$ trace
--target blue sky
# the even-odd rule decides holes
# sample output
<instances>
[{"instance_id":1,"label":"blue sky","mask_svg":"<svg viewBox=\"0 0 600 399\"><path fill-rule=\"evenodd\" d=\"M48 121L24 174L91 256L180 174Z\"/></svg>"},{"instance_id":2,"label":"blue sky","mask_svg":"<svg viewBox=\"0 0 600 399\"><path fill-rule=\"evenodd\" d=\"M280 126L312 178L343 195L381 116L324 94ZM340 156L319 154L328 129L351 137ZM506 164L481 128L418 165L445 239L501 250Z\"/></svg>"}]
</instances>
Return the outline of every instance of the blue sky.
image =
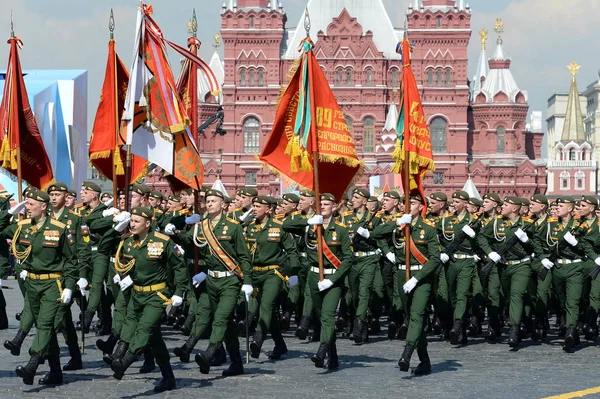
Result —
<instances>
[{"instance_id":1,"label":"blue sky","mask_svg":"<svg viewBox=\"0 0 600 399\"><path fill-rule=\"evenodd\" d=\"M503 51L512 59L511 70L521 89L528 91L530 109L544 111L544 118L548 98L555 92L568 92L571 77L566 67L573 59L582 65L578 77L579 91L597 79L600 67L600 54L597 43L597 20L600 13L600 0L470 0L473 32L469 48L469 76L473 75L480 47L477 32L484 26L490 31L488 43L488 57L495 50L494 20L500 16L505 24ZM134 0L91 1L85 0L11 0L16 35L22 39L25 46L21 53L23 69L88 69L89 131L97 104L105 68L108 33L107 25L110 6L114 8L116 23L115 33L118 51L126 66L130 65L134 33L135 13L138 2ZM187 23L195 6L197 13L200 39L204 44L200 54L207 60L212 54L212 37L220 30L220 13L223 0L154 0L155 18L168 39L185 45L187 37ZM296 26L307 0L279 0L286 9L289 26ZM383 0L395 26L403 26L402 18L407 0ZM9 13L4 7L0 17L0 31L8 38L10 31ZM0 53L0 69L5 69L9 50L7 45ZM178 56L171 54L171 63L178 73Z\"/></svg>"}]
</instances>

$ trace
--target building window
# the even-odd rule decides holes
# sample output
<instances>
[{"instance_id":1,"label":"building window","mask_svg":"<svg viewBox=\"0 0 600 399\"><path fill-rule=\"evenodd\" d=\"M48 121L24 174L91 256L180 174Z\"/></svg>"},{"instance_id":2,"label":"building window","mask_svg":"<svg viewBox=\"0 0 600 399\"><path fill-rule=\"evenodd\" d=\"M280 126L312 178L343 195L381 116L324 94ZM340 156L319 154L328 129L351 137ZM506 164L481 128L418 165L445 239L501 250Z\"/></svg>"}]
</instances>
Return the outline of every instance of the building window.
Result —
<instances>
[{"instance_id":1,"label":"building window","mask_svg":"<svg viewBox=\"0 0 600 399\"><path fill-rule=\"evenodd\" d=\"M569 152L569 161L575 161L576 159L576 153L574 149L570 149Z\"/></svg>"},{"instance_id":2,"label":"building window","mask_svg":"<svg viewBox=\"0 0 600 399\"><path fill-rule=\"evenodd\" d=\"M497 134L497 153L500 154L504 154L505 150L505 128L501 126L497 128L496 136Z\"/></svg>"},{"instance_id":3,"label":"building window","mask_svg":"<svg viewBox=\"0 0 600 399\"><path fill-rule=\"evenodd\" d=\"M434 172L433 175L433 184L436 185L443 185L444 183L444 179L445 177L443 172Z\"/></svg>"},{"instance_id":4,"label":"building window","mask_svg":"<svg viewBox=\"0 0 600 399\"><path fill-rule=\"evenodd\" d=\"M581 171L579 171L575 173L575 189L578 190L584 190L585 184L585 173Z\"/></svg>"},{"instance_id":5,"label":"building window","mask_svg":"<svg viewBox=\"0 0 600 399\"><path fill-rule=\"evenodd\" d=\"M346 72L346 85L349 86L352 84L352 72L353 71L349 70L347 71Z\"/></svg>"},{"instance_id":6,"label":"building window","mask_svg":"<svg viewBox=\"0 0 600 399\"><path fill-rule=\"evenodd\" d=\"M250 70L249 75L249 86L254 86L255 84L255 72L254 70Z\"/></svg>"},{"instance_id":7,"label":"building window","mask_svg":"<svg viewBox=\"0 0 600 399\"><path fill-rule=\"evenodd\" d=\"M440 117L436 117L431 121L430 126L430 135L432 147L434 153L443 153L447 152L447 123L445 119Z\"/></svg>"},{"instance_id":8,"label":"building window","mask_svg":"<svg viewBox=\"0 0 600 399\"><path fill-rule=\"evenodd\" d=\"M436 20L437 24L437 26L439 29L442 25L442 20L441 16L437 16Z\"/></svg>"},{"instance_id":9,"label":"building window","mask_svg":"<svg viewBox=\"0 0 600 399\"><path fill-rule=\"evenodd\" d=\"M264 71L263 69L259 69L258 72L258 86L262 87L264 84Z\"/></svg>"},{"instance_id":10,"label":"building window","mask_svg":"<svg viewBox=\"0 0 600 399\"><path fill-rule=\"evenodd\" d=\"M363 126L363 152L367 153L374 152L375 140L375 134L374 119L369 117L365 118Z\"/></svg>"},{"instance_id":11,"label":"building window","mask_svg":"<svg viewBox=\"0 0 600 399\"><path fill-rule=\"evenodd\" d=\"M393 69L392 71L391 80L392 86L397 86L398 84L398 71L397 69Z\"/></svg>"},{"instance_id":12,"label":"building window","mask_svg":"<svg viewBox=\"0 0 600 399\"><path fill-rule=\"evenodd\" d=\"M257 172L246 172L245 177L245 185L248 186L256 186L257 176Z\"/></svg>"},{"instance_id":13,"label":"building window","mask_svg":"<svg viewBox=\"0 0 600 399\"><path fill-rule=\"evenodd\" d=\"M246 72L243 68L241 71L240 69L240 86L245 86L246 84Z\"/></svg>"},{"instance_id":14,"label":"building window","mask_svg":"<svg viewBox=\"0 0 600 399\"><path fill-rule=\"evenodd\" d=\"M353 122L347 115L345 118L346 124L347 122L348 131L351 136L353 135Z\"/></svg>"},{"instance_id":15,"label":"building window","mask_svg":"<svg viewBox=\"0 0 600 399\"><path fill-rule=\"evenodd\" d=\"M430 68L427 73L427 83L429 86L433 85L433 72Z\"/></svg>"},{"instance_id":16,"label":"building window","mask_svg":"<svg viewBox=\"0 0 600 399\"><path fill-rule=\"evenodd\" d=\"M337 72L337 83L338 85L342 85L343 79L343 72L340 68Z\"/></svg>"},{"instance_id":17,"label":"building window","mask_svg":"<svg viewBox=\"0 0 600 399\"><path fill-rule=\"evenodd\" d=\"M254 28L255 26L255 18L254 16L250 16L250 28Z\"/></svg>"},{"instance_id":18,"label":"building window","mask_svg":"<svg viewBox=\"0 0 600 399\"><path fill-rule=\"evenodd\" d=\"M437 86L441 86L442 84L442 72L441 70L437 70Z\"/></svg>"},{"instance_id":19,"label":"building window","mask_svg":"<svg viewBox=\"0 0 600 399\"><path fill-rule=\"evenodd\" d=\"M446 82L446 86L450 86L451 84L451 70L447 69L445 73Z\"/></svg>"},{"instance_id":20,"label":"building window","mask_svg":"<svg viewBox=\"0 0 600 399\"><path fill-rule=\"evenodd\" d=\"M255 118L250 117L245 120L243 126L244 148L244 153L249 154L254 154L259 152L260 144L259 146L260 136L260 126L259 121Z\"/></svg>"},{"instance_id":21,"label":"building window","mask_svg":"<svg viewBox=\"0 0 600 399\"><path fill-rule=\"evenodd\" d=\"M369 85L372 83L372 71L371 69L367 69L366 72L366 84Z\"/></svg>"},{"instance_id":22,"label":"building window","mask_svg":"<svg viewBox=\"0 0 600 399\"><path fill-rule=\"evenodd\" d=\"M569 183L570 179L570 175L569 172L563 171L560 175L560 190L568 190L570 189L570 185Z\"/></svg>"}]
</instances>

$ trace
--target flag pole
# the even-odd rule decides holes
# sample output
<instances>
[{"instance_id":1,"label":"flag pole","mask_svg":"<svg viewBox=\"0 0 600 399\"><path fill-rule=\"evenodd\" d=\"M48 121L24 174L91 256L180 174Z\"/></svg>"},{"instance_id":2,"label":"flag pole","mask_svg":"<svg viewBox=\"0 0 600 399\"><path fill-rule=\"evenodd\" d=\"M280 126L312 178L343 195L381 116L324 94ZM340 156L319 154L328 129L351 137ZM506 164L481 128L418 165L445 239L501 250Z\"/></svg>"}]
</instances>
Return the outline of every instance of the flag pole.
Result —
<instances>
[{"instance_id":1,"label":"flag pole","mask_svg":"<svg viewBox=\"0 0 600 399\"><path fill-rule=\"evenodd\" d=\"M120 122L118 119L119 111L118 109L119 99L117 83L117 75L116 55L111 61L113 64L113 70L115 74L113 77L113 82L114 86L113 91L115 97L114 100L115 107L114 112L115 134L115 143L119 143L120 130L119 132ZM112 180L113 184L113 196L114 206L118 206L118 187L117 168L117 164L114 160L115 156L120 156L120 149L115 145L113 160L112 168L113 168ZM110 34L110 41L114 42L114 35L115 23L112 6L111 8L108 27ZM125 184L129 184L127 180Z\"/></svg>"},{"instance_id":2,"label":"flag pole","mask_svg":"<svg viewBox=\"0 0 600 399\"><path fill-rule=\"evenodd\" d=\"M405 213L410 213L410 174L409 170L410 164L410 153L407 146L403 140L404 153L403 168L403 181L405 200ZM404 227L405 247L405 281L407 282L411 277L411 263L410 242L411 238L410 231L411 225L407 223ZM407 102L408 97L401 92L401 103L400 105L404 111L404 124L403 128L404 132L404 140L408 131L408 127L409 115L406 114L409 110ZM403 74L404 76L404 69L410 67L410 46L408 46L408 54L402 54ZM406 28L403 40L408 40ZM405 84L401 89L406 90Z\"/></svg>"},{"instance_id":3,"label":"flag pole","mask_svg":"<svg viewBox=\"0 0 600 399\"><path fill-rule=\"evenodd\" d=\"M23 197L22 190L23 192L22 183L22 169L20 149L20 139L19 144L16 148L17 170L17 181L18 199L19 203L23 201ZM10 34L11 40L15 40L14 26L13 21L12 14L12 10L11 8L10 17L10 22L11 30ZM10 115L14 106L14 97L10 101L11 112L9 114L9 121L13 120L10 117ZM10 122L9 123L9 132L11 132L14 127L10 126ZM10 140L8 134L5 140Z\"/></svg>"}]
</instances>

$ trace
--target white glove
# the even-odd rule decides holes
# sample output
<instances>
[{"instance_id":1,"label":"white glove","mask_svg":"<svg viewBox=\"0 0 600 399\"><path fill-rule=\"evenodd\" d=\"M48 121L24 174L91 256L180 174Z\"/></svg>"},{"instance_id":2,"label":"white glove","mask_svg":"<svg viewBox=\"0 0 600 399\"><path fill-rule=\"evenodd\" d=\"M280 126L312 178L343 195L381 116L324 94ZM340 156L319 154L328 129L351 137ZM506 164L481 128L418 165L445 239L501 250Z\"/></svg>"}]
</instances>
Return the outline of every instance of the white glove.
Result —
<instances>
[{"instance_id":1,"label":"white glove","mask_svg":"<svg viewBox=\"0 0 600 399\"><path fill-rule=\"evenodd\" d=\"M121 211L119 209L112 207L108 209L107 209L102 212L102 216L105 217L112 216L117 214Z\"/></svg>"},{"instance_id":2,"label":"white glove","mask_svg":"<svg viewBox=\"0 0 600 399\"><path fill-rule=\"evenodd\" d=\"M386 258L391 262L395 264L396 262L396 258L394 253L393 252L389 252L386 254Z\"/></svg>"},{"instance_id":3,"label":"white glove","mask_svg":"<svg viewBox=\"0 0 600 399\"><path fill-rule=\"evenodd\" d=\"M578 240L570 233L572 232L567 232L564 236L565 242L566 240L571 246L575 246L578 244Z\"/></svg>"},{"instance_id":4,"label":"white glove","mask_svg":"<svg viewBox=\"0 0 600 399\"><path fill-rule=\"evenodd\" d=\"M448 262L450 258L449 257L446 253L441 253L440 256L440 261L441 259L442 263L446 263Z\"/></svg>"},{"instance_id":5,"label":"white glove","mask_svg":"<svg viewBox=\"0 0 600 399\"><path fill-rule=\"evenodd\" d=\"M542 261L541 262L544 267L549 270L554 266L553 262L546 258L547 259L542 259Z\"/></svg>"},{"instance_id":6,"label":"white glove","mask_svg":"<svg viewBox=\"0 0 600 399\"><path fill-rule=\"evenodd\" d=\"M594 261L595 264L599 266L600 266L600 257L597 257Z\"/></svg>"},{"instance_id":7,"label":"white glove","mask_svg":"<svg viewBox=\"0 0 600 399\"><path fill-rule=\"evenodd\" d=\"M396 220L396 222L397 226L401 226L403 225L410 224L412 220L412 215L410 214L403 214L401 217Z\"/></svg>"},{"instance_id":8,"label":"white glove","mask_svg":"<svg viewBox=\"0 0 600 399\"><path fill-rule=\"evenodd\" d=\"M132 285L133 285L133 282L130 276L125 277L127 278L122 279L119 283L119 285L121 289L121 291L124 291Z\"/></svg>"},{"instance_id":9,"label":"white glove","mask_svg":"<svg viewBox=\"0 0 600 399\"><path fill-rule=\"evenodd\" d=\"M241 291L244 293L246 301L249 301L253 293L253 289L252 285L248 284L243 284L241 288Z\"/></svg>"},{"instance_id":10,"label":"white glove","mask_svg":"<svg viewBox=\"0 0 600 399\"><path fill-rule=\"evenodd\" d=\"M492 260L495 264L496 263L500 262L502 258L501 257L497 252L491 252L488 254L488 258Z\"/></svg>"},{"instance_id":11,"label":"white glove","mask_svg":"<svg viewBox=\"0 0 600 399\"><path fill-rule=\"evenodd\" d=\"M403 291L407 294L409 294L416 286L418 282L418 280L414 277L413 277L407 281L403 286Z\"/></svg>"},{"instance_id":12,"label":"white glove","mask_svg":"<svg viewBox=\"0 0 600 399\"><path fill-rule=\"evenodd\" d=\"M363 237L368 239L370 237L370 233L369 230L362 227L359 227L357 230L357 234L358 234Z\"/></svg>"},{"instance_id":13,"label":"white glove","mask_svg":"<svg viewBox=\"0 0 600 399\"><path fill-rule=\"evenodd\" d=\"M61 302L64 304L68 304L71 302L72 296L72 290L67 288L64 288L61 295Z\"/></svg>"},{"instance_id":14,"label":"white glove","mask_svg":"<svg viewBox=\"0 0 600 399\"><path fill-rule=\"evenodd\" d=\"M114 285L115 284L120 284L121 280L121 278L119 274L116 274L113 278Z\"/></svg>"},{"instance_id":15,"label":"white glove","mask_svg":"<svg viewBox=\"0 0 600 399\"><path fill-rule=\"evenodd\" d=\"M315 215L313 216L307 220L307 223L310 225L322 225L323 223L323 216L321 215Z\"/></svg>"},{"instance_id":16,"label":"white glove","mask_svg":"<svg viewBox=\"0 0 600 399\"><path fill-rule=\"evenodd\" d=\"M131 216L132 215L128 212L121 212L117 214L113 217L113 222L118 223L125 220L129 220Z\"/></svg>"},{"instance_id":17,"label":"white glove","mask_svg":"<svg viewBox=\"0 0 600 399\"><path fill-rule=\"evenodd\" d=\"M177 227L173 224L170 223L166 225L164 230L166 234L170 236L175 234L176 228Z\"/></svg>"},{"instance_id":18,"label":"white glove","mask_svg":"<svg viewBox=\"0 0 600 399\"><path fill-rule=\"evenodd\" d=\"M9 209L8 212L9 214L14 216L15 215L19 214L21 211L25 209L26 201L22 201Z\"/></svg>"},{"instance_id":19,"label":"white glove","mask_svg":"<svg viewBox=\"0 0 600 399\"><path fill-rule=\"evenodd\" d=\"M88 281L84 278L80 278L76 283L80 290L83 296L84 294L85 296L86 289L87 291Z\"/></svg>"},{"instance_id":20,"label":"white glove","mask_svg":"<svg viewBox=\"0 0 600 399\"><path fill-rule=\"evenodd\" d=\"M19 275L19 276L22 280L26 280L27 278L28 272L26 270L22 270Z\"/></svg>"},{"instance_id":21,"label":"white glove","mask_svg":"<svg viewBox=\"0 0 600 399\"><path fill-rule=\"evenodd\" d=\"M175 251L178 252L179 252L180 256L183 256L185 254L185 250L178 244L175 244L174 247Z\"/></svg>"},{"instance_id":22,"label":"white glove","mask_svg":"<svg viewBox=\"0 0 600 399\"><path fill-rule=\"evenodd\" d=\"M188 225L192 225L197 223L201 221L201 216L197 214L192 214L192 215L185 218L185 223Z\"/></svg>"},{"instance_id":23,"label":"white glove","mask_svg":"<svg viewBox=\"0 0 600 399\"><path fill-rule=\"evenodd\" d=\"M477 262L481 261L481 258L477 255L475 253L474 258L475 262Z\"/></svg>"},{"instance_id":24,"label":"white glove","mask_svg":"<svg viewBox=\"0 0 600 399\"><path fill-rule=\"evenodd\" d=\"M194 287L199 287L201 283L205 280L207 276L206 273L202 272L198 273L199 274L194 275L192 279Z\"/></svg>"},{"instance_id":25,"label":"white glove","mask_svg":"<svg viewBox=\"0 0 600 399\"><path fill-rule=\"evenodd\" d=\"M526 233L520 228L515 231L515 234L519 240L523 243L527 243L529 240L529 239Z\"/></svg>"},{"instance_id":26,"label":"white glove","mask_svg":"<svg viewBox=\"0 0 600 399\"><path fill-rule=\"evenodd\" d=\"M253 210L252 208L247 211L240 217L240 221L243 222L245 222L248 217L250 217L251 214L253 214Z\"/></svg>"},{"instance_id":27,"label":"white glove","mask_svg":"<svg viewBox=\"0 0 600 399\"><path fill-rule=\"evenodd\" d=\"M126 229L130 222L130 221L129 217L125 219L116 223L113 228L114 228L114 230L118 232L122 232Z\"/></svg>"},{"instance_id":28,"label":"white glove","mask_svg":"<svg viewBox=\"0 0 600 399\"><path fill-rule=\"evenodd\" d=\"M104 203L105 206L110 207L114 204L114 198L111 198L105 202Z\"/></svg>"},{"instance_id":29,"label":"white glove","mask_svg":"<svg viewBox=\"0 0 600 399\"><path fill-rule=\"evenodd\" d=\"M288 281L287 284L290 289L298 284L298 276L290 276Z\"/></svg>"},{"instance_id":30,"label":"white glove","mask_svg":"<svg viewBox=\"0 0 600 399\"><path fill-rule=\"evenodd\" d=\"M318 283L318 287L319 291L323 291L328 289L333 286L333 282L332 281L328 279L324 279L323 281L319 281Z\"/></svg>"},{"instance_id":31,"label":"white glove","mask_svg":"<svg viewBox=\"0 0 600 399\"><path fill-rule=\"evenodd\" d=\"M179 296L175 295L174 294L171 298L171 304L173 307L177 307L183 304L183 298Z\"/></svg>"},{"instance_id":32,"label":"white glove","mask_svg":"<svg viewBox=\"0 0 600 399\"><path fill-rule=\"evenodd\" d=\"M474 238L476 234L475 232L470 226L466 225L464 227L463 225L462 231L466 234L471 238Z\"/></svg>"}]
</instances>

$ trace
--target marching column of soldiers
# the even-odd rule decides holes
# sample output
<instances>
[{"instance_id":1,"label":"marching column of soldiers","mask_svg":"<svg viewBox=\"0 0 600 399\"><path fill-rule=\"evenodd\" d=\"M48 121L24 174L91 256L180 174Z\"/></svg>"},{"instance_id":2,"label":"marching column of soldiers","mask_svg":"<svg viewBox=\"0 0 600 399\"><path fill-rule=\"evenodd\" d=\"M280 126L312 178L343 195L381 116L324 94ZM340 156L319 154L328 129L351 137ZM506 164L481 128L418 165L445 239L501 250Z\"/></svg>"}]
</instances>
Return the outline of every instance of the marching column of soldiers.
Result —
<instances>
[{"instance_id":1,"label":"marching column of soldiers","mask_svg":"<svg viewBox=\"0 0 600 399\"><path fill-rule=\"evenodd\" d=\"M246 359L260 357L267 338L274 340L270 360L281 360L289 352L282 332L295 328L294 339L319 342L311 360L315 367L332 370L340 367L337 339L348 339L363 346L386 325L388 339L406 341L399 352L398 369L407 373L415 349L420 363L411 371L419 376L433 372L427 348L427 336L437 336L461 348L472 337L481 337L492 344L502 339L515 350L525 338L536 342L547 337L552 314L564 351L570 352L584 339L599 344L597 319L600 306L600 211L596 197L560 197L551 203L543 194L525 198L487 193L480 201L459 190L449 197L438 191L425 198L410 192L407 210L404 197L393 190L373 198L368 190L357 188L345 199L322 193L318 210L312 190L283 195L280 199L260 195L252 188L239 189L234 200L215 190L202 190L196 210L194 191L187 190L167 198L143 184L132 185L130 200L121 191L116 199L102 192L97 183L84 182L78 194L62 183L52 184L46 192L30 187L22 194L26 200L11 207L8 197L0 199L0 258L3 276L13 267L24 301L16 335L3 346L17 357L35 325L27 363L15 370L25 384L32 385L39 366L47 361L49 370L38 382L44 385L62 384L63 372L84 368L79 342L92 331L108 337L95 343L117 380L141 357L145 360L138 372L147 373L159 367L162 377L153 390L160 393L177 387L169 352L161 333L166 329L178 330L189 338L172 352L182 362L189 362L192 354L201 374L229 362L224 377L244 374L240 337L247 338ZM62 333L70 358L61 368L58 333ZM5 302L0 297L0 328L7 328ZM80 307L81 320L73 320L72 303ZM200 339L208 339L206 348L193 353ZM317 235L322 232L320 261Z\"/></svg>"}]
</instances>

